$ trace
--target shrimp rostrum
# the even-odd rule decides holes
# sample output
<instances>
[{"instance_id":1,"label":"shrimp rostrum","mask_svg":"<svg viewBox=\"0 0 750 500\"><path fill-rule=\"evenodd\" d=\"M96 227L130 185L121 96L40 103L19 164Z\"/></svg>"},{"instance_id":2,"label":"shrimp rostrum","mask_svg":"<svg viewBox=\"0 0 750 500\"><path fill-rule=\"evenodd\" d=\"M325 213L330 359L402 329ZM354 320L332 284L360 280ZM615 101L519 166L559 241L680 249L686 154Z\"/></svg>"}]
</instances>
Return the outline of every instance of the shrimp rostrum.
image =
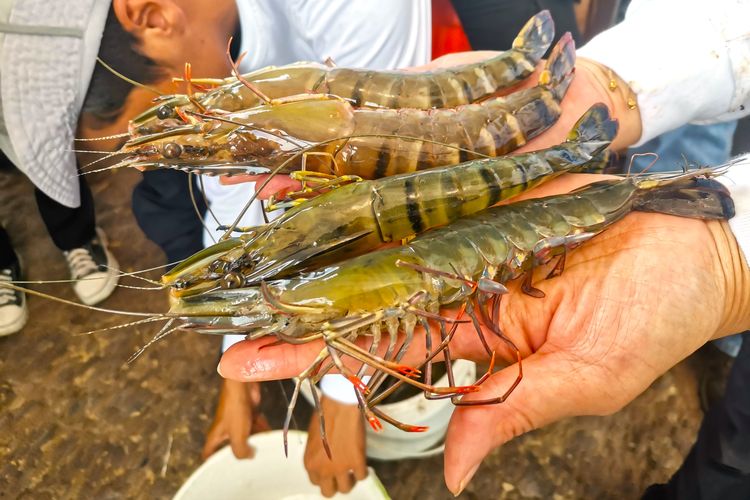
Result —
<instances>
[{"instance_id":1,"label":"shrimp rostrum","mask_svg":"<svg viewBox=\"0 0 750 500\"><path fill-rule=\"evenodd\" d=\"M568 171L595 170L604 164L608 156L607 148L617 132L617 122L611 119L605 104L596 104L582 117L562 144L540 151L512 156L473 160L454 166L431 169L345 185L297 205L269 224L249 229L249 233L233 240L222 241L188 259L163 276L163 283L173 286L175 294L195 293L218 287L229 288L251 285L260 281L318 267L371 251L384 243L400 240L483 210Z\"/></svg>"},{"instance_id":2,"label":"shrimp rostrum","mask_svg":"<svg viewBox=\"0 0 750 500\"><path fill-rule=\"evenodd\" d=\"M232 112L250 108L278 99L305 93L334 95L344 99L356 107L411 108L423 109L450 108L478 101L517 84L532 73L554 37L554 24L549 11L544 10L531 18L520 31L510 49L484 61L425 71L380 70L334 67L316 63L297 63L280 67L268 67L224 81L216 88L200 94L167 96L158 100L156 105L132 120L130 124L131 135L138 136L156 133L183 124L188 112ZM205 82L199 79L192 82Z\"/></svg>"},{"instance_id":3,"label":"shrimp rostrum","mask_svg":"<svg viewBox=\"0 0 750 500\"><path fill-rule=\"evenodd\" d=\"M552 125L560 115L560 102L573 76L575 50L571 35L565 34L554 48L536 86L504 96L450 109L356 109L343 99L325 95L308 95L301 99L268 106L262 106L218 117L201 115L201 122L130 140L119 153L126 156L117 166L134 166L142 169L171 168L204 174L245 173L253 167L264 167L278 171L311 170L336 176L353 175L368 179L457 163L482 157L503 155L517 148Z\"/></svg>"},{"instance_id":4,"label":"shrimp rostrum","mask_svg":"<svg viewBox=\"0 0 750 500\"><path fill-rule=\"evenodd\" d=\"M704 169L690 174L603 180L571 193L499 206L420 235L405 246L380 250L311 272L262 283L257 286L172 298L171 316L181 318L185 326L204 333L245 333L252 339L271 335L284 342L301 343L321 339L326 344L312 365L302 374L296 390L305 379L312 383L334 366L353 381L361 406L372 424L377 416L405 430L420 430L392 420L374 407L379 399L340 358L344 354L380 372L422 389L430 397L452 397L457 404L487 404L503 402L520 380L521 353L497 326L497 305L509 281L520 280L522 291L538 298L544 294L532 286L534 270L550 263L549 279L562 273L567 253L634 211L651 211L692 218L725 219L734 216L734 208L726 188L716 181L698 176L713 173ZM439 307L462 303L489 354L494 354L479 328L481 322L512 349L519 364L519 377L503 395L462 403L460 395L477 390L478 384L464 387L434 387L429 379L423 383L412 379L417 369L397 363L419 324L426 330L427 361L440 352L450 361L449 342L453 329L446 327L450 320L440 315ZM376 353L383 327L390 337L388 352L382 357ZM399 329L406 337L396 357L391 359ZM438 323L441 342L433 348L429 332ZM369 351L354 341L361 335L373 338ZM426 376L431 365L429 360L425 369Z\"/></svg>"}]
</instances>

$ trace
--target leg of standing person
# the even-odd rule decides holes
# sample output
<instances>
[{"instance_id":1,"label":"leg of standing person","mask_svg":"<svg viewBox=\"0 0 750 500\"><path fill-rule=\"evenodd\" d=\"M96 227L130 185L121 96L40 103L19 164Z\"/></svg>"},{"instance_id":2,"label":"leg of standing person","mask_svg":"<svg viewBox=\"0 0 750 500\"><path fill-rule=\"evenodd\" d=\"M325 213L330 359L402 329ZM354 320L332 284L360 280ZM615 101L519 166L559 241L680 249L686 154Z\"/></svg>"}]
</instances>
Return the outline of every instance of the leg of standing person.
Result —
<instances>
[{"instance_id":1,"label":"leg of standing person","mask_svg":"<svg viewBox=\"0 0 750 500\"><path fill-rule=\"evenodd\" d=\"M8 283L18 281L22 279L19 259L14 251L8 234L2 226L0 226L0 337L21 331L27 320L28 316L25 294L16 290L1 286L4 282Z\"/></svg>"},{"instance_id":2,"label":"leg of standing person","mask_svg":"<svg viewBox=\"0 0 750 500\"><path fill-rule=\"evenodd\" d=\"M750 336L745 333L740 350L730 372L724 397L710 409L703 421L696 442L682 465L667 484L651 485L644 494L643 499L648 500L684 499L719 500L750 499L750 391L746 390L750 382Z\"/></svg>"},{"instance_id":3,"label":"leg of standing person","mask_svg":"<svg viewBox=\"0 0 750 500\"><path fill-rule=\"evenodd\" d=\"M71 279L76 280L73 285L74 290L83 303L91 305L101 302L111 295L117 285L119 272L118 264L106 246L106 237L103 231L96 226L93 196L84 177L79 177L81 205L76 208L69 208L57 202L36 188L35 195L40 214L55 245L64 252L71 274Z\"/></svg>"},{"instance_id":4,"label":"leg of standing person","mask_svg":"<svg viewBox=\"0 0 750 500\"><path fill-rule=\"evenodd\" d=\"M134 189L132 201L133 213L141 229L149 239L158 245L165 253L170 267L202 249L203 225L196 211L196 206L202 217L206 210L206 203L200 190L193 183L194 206L190 191L189 182L195 182L184 172L173 170L156 170L143 172L143 179Z\"/></svg>"}]
</instances>

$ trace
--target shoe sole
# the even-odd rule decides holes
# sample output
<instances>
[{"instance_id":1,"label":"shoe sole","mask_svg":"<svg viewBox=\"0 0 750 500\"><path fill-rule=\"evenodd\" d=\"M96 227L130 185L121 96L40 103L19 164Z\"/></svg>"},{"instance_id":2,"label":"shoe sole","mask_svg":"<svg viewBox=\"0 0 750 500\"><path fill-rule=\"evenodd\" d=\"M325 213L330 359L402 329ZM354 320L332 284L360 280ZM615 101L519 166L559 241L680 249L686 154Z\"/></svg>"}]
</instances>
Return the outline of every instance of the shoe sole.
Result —
<instances>
[{"instance_id":1,"label":"shoe sole","mask_svg":"<svg viewBox=\"0 0 750 500\"><path fill-rule=\"evenodd\" d=\"M0 337L8 336L17 333L21 331L26 324L28 320L28 306L27 308L25 293L24 296L22 305L23 315L14 322L8 325L0 326Z\"/></svg>"}]
</instances>

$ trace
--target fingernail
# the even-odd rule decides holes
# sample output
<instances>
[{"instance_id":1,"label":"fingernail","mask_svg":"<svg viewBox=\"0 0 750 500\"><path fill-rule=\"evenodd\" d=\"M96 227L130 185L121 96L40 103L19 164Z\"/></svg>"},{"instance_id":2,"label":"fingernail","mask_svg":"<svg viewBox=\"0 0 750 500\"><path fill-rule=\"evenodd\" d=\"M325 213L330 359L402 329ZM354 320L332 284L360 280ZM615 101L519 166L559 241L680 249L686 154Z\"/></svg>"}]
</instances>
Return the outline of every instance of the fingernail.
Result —
<instances>
[{"instance_id":1,"label":"fingernail","mask_svg":"<svg viewBox=\"0 0 750 500\"><path fill-rule=\"evenodd\" d=\"M479 467L481 463L477 464L470 469L469 471L459 483L457 490L453 492L454 496L457 497L460 495L471 480Z\"/></svg>"},{"instance_id":2,"label":"fingernail","mask_svg":"<svg viewBox=\"0 0 750 500\"><path fill-rule=\"evenodd\" d=\"M219 363L216 370L218 374L222 377L224 377L221 371L221 363Z\"/></svg>"}]
</instances>

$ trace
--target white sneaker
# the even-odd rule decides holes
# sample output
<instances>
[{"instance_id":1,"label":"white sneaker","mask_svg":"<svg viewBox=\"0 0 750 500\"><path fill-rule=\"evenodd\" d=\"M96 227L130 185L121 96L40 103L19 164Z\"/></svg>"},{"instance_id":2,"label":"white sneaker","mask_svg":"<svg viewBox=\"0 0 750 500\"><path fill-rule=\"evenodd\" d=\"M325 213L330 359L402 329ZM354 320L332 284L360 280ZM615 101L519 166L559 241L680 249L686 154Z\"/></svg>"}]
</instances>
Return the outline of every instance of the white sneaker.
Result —
<instances>
[{"instance_id":1,"label":"white sneaker","mask_svg":"<svg viewBox=\"0 0 750 500\"><path fill-rule=\"evenodd\" d=\"M0 336L6 336L20 331L26 324L28 316L25 293L3 286L3 283L7 283L20 280L21 276L20 263L17 261L6 268L0 269Z\"/></svg>"},{"instance_id":2,"label":"white sneaker","mask_svg":"<svg viewBox=\"0 0 750 500\"><path fill-rule=\"evenodd\" d=\"M63 252L71 272L71 278L76 281L73 286L74 290L82 302L87 305L94 305L104 300L110 296L118 283L119 275L119 269L118 264L114 257L106 248L106 237L101 228L96 229L97 236L82 247Z\"/></svg>"}]
</instances>

